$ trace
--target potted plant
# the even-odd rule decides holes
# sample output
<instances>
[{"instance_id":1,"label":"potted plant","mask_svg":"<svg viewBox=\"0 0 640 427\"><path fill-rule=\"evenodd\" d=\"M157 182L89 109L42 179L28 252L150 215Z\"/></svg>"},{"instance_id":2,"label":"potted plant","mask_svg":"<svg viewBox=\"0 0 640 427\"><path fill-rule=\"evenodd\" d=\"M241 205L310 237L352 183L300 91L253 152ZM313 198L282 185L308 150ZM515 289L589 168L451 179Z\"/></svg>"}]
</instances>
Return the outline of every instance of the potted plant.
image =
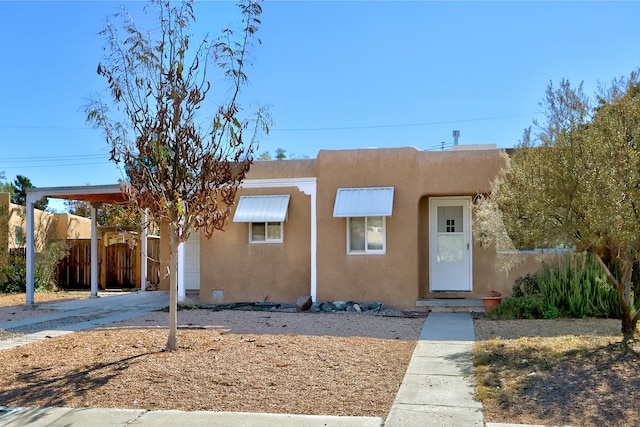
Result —
<instances>
[{"instance_id":1,"label":"potted plant","mask_svg":"<svg viewBox=\"0 0 640 427\"><path fill-rule=\"evenodd\" d=\"M485 313L489 313L498 306L501 302L502 298L502 294L500 292L493 290L489 290L489 296L482 297L482 300L485 311Z\"/></svg>"}]
</instances>

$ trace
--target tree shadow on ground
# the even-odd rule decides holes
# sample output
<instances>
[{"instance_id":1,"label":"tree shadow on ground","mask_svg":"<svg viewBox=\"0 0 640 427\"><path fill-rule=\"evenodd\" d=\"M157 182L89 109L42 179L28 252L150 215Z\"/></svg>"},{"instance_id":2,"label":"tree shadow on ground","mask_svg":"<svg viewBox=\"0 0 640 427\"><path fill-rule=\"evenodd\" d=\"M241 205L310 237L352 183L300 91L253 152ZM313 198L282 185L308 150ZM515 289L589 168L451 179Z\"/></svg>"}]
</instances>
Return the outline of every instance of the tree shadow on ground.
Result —
<instances>
[{"instance_id":1,"label":"tree shadow on ground","mask_svg":"<svg viewBox=\"0 0 640 427\"><path fill-rule=\"evenodd\" d=\"M566 349L536 341L530 344L523 340L514 345L495 340L478 346L474 357L479 383L479 395L487 412L498 415L501 419L491 419L497 422L537 423L546 425L615 426L630 425L640 412L640 400L637 395L640 390L640 379L637 375L637 366L640 361L639 346L629 347L620 342L616 342L575 349L568 344Z\"/></svg>"},{"instance_id":2,"label":"tree shadow on ground","mask_svg":"<svg viewBox=\"0 0 640 427\"><path fill-rule=\"evenodd\" d=\"M87 392L105 386L112 379L131 367L133 361L160 352L159 351L139 354L109 362L90 364L74 371L62 370L60 375L50 375L55 367L44 368L38 365L25 369L9 381L16 386L9 389L0 390L0 402L9 406L63 406L72 399L81 397Z\"/></svg>"}]
</instances>

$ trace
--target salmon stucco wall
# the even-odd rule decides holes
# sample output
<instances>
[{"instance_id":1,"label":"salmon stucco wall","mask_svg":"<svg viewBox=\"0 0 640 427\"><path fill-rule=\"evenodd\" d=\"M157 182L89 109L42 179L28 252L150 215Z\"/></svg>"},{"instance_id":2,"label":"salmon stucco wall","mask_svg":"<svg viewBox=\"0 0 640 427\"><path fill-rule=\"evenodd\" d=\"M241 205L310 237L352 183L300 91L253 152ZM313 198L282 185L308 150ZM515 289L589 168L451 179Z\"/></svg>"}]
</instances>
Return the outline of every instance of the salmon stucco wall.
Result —
<instances>
[{"instance_id":1,"label":"salmon stucco wall","mask_svg":"<svg viewBox=\"0 0 640 427\"><path fill-rule=\"evenodd\" d=\"M418 255L417 212L415 181L416 158L417 150L410 148L400 149L387 149L320 151L318 155L318 244L317 259L318 271L317 300L351 300L359 302L381 301L392 307L404 307L415 304L418 297L418 278L417 259ZM332 217L337 188L360 187L394 186L393 215L386 218L386 250L384 254L347 254L347 218Z\"/></svg>"},{"instance_id":2,"label":"salmon stucco wall","mask_svg":"<svg viewBox=\"0 0 640 427\"><path fill-rule=\"evenodd\" d=\"M310 236L310 196L295 187L261 189L240 190L237 197L245 195L268 195L291 194L288 209L288 218L283 224L283 243L249 243L249 223L232 222L235 207L229 218L229 223L224 232L215 232L210 240L200 237L200 303L214 303L251 302L261 301L292 302L301 296L310 294L311 261Z\"/></svg>"},{"instance_id":3,"label":"salmon stucco wall","mask_svg":"<svg viewBox=\"0 0 640 427\"><path fill-rule=\"evenodd\" d=\"M293 160L257 162L246 179L254 181L288 178L315 178L317 242L316 268L316 302L340 300L362 302L381 301L393 308L409 310L416 309L416 302L422 298L447 297L480 298L493 288L509 296L515 278L535 270L538 265L532 256L522 266L506 274L496 268L497 255L494 248L486 249L473 242L472 251L472 292L431 293L429 287L429 199L435 197L468 197L470 204L476 194L487 194L490 189L490 183L505 163L500 149L423 151L408 147L385 149L334 150L320 151L316 160ZM310 294L311 254L310 247L311 197L292 185L292 187L258 188L254 186L241 190L238 196L264 194L291 194L288 217L284 225L284 242L276 244L249 244L249 225L230 221L225 232L215 233L211 240L200 239L200 300L204 303L259 301L293 302L300 296ZM384 254L347 254L347 219L332 216L338 188L394 187L393 214L386 218L386 245Z\"/></svg>"},{"instance_id":4,"label":"salmon stucco wall","mask_svg":"<svg viewBox=\"0 0 640 427\"><path fill-rule=\"evenodd\" d=\"M513 286L516 279L539 269L541 265L540 259L533 254L527 254L522 256L521 263L515 266L508 271L503 271L499 266L495 247L484 248L475 243L474 248L473 273L475 294L481 296L488 296L490 290L496 290L506 296L511 295Z\"/></svg>"},{"instance_id":5,"label":"salmon stucco wall","mask_svg":"<svg viewBox=\"0 0 640 427\"><path fill-rule=\"evenodd\" d=\"M382 301L389 306L402 309L415 309L416 300L435 296L429 290L429 217L428 202L430 197L472 196L490 191L490 183L504 163L499 150L455 150L439 152L426 152L412 148L321 151L318 156L318 300ZM355 255L347 254L346 241L346 218L333 218L333 208L337 189L344 187L370 187L374 186L394 186L393 215L386 219L386 254ZM476 256L474 245L473 274L474 291L448 296L457 297L479 297L486 294L484 287L475 285L489 282L483 279L491 277L492 286L508 293L513 280L502 273L497 274L494 267L496 254L485 254L484 258Z\"/></svg>"},{"instance_id":6,"label":"salmon stucco wall","mask_svg":"<svg viewBox=\"0 0 640 427\"><path fill-rule=\"evenodd\" d=\"M459 150L436 152L426 152L420 156L419 166L422 176L420 188L423 192L419 200L419 226L420 242L419 249L420 257L419 268L420 272L419 289L420 299L438 298L477 298L488 295L490 289L497 290L506 295L510 294L515 278L520 277L519 270L514 270L507 274L497 269L497 254L495 248L484 249L472 238L472 292L430 292L429 270L429 201L431 197L467 196L471 205L475 196L479 194L487 194L490 190L490 184L505 163L500 150L489 150ZM527 260L523 272L537 264L533 261Z\"/></svg>"}]
</instances>

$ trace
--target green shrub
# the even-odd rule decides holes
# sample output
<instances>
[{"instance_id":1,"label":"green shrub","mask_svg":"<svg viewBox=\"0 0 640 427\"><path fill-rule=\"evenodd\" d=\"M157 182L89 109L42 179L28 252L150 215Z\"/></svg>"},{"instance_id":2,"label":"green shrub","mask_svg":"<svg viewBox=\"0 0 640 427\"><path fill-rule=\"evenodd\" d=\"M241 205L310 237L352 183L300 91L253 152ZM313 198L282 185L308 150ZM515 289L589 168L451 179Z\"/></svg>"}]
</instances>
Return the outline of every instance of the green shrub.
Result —
<instances>
[{"instance_id":1,"label":"green shrub","mask_svg":"<svg viewBox=\"0 0 640 427\"><path fill-rule=\"evenodd\" d=\"M570 317L576 318L587 317L620 318L622 314L618 298L617 289L610 281L604 270L591 254L574 254L566 256L559 257L550 263L543 263L542 267L534 274L529 274L516 280L512 290L512 297L503 299L502 304L491 313L492 317L507 319L530 318L545 318Z\"/></svg>"},{"instance_id":2,"label":"green shrub","mask_svg":"<svg viewBox=\"0 0 640 427\"><path fill-rule=\"evenodd\" d=\"M70 245L67 241L50 239L47 243L47 246L39 255L36 260L34 273L35 289L41 292L57 291L56 273L59 262L68 254Z\"/></svg>"},{"instance_id":3,"label":"green shrub","mask_svg":"<svg viewBox=\"0 0 640 427\"><path fill-rule=\"evenodd\" d=\"M532 319L547 318L548 314L551 310L540 296L536 295L527 297L521 296L513 297L504 297L500 305L491 312L489 317L504 319Z\"/></svg>"},{"instance_id":4,"label":"green shrub","mask_svg":"<svg viewBox=\"0 0 640 427\"><path fill-rule=\"evenodd\" d=\"M549 264L545 263L537 274L542 296L549 305L556 307L563 316L576 318L587 317L620 318L621 312L616 288L609 280L605 272L591 254L576 254L571 256L561 257Z\"/></svg>"},{"instance_id":5,"label":"green shrub","mask_svg":"<svg viewBox=\"0 0 640 427\"><path fill-rule=\"evenodd\" d=\"M13 253L8 256L6 266L0 269L0 276L3 280L0 283L0 293L20 293L26 291L26 265L24 256L20 254L13 254Z\"/></svg>"},{"instance_id":6,"label":"green shrub","mask_svg":"<svg viewBox=\"0 0 640 427\"><path fill-rule=\"evenodd\" d=\"M516 279L514 285L512 289L512 296L517 297L524 297L536 295L540 295L540 291L537 274L530 274L530 273L525 276Z\"/></svg>"},{"instance_id":7,"label":"green shrub","mask_svg":"<svg viewBox=\"0 0 640 427\"><path fill-rule=\"evenodd\" d=\"M41 292L55 291L57 289L56 278L56 271L58 264L68 253L68 242L61 240L55 240L51 239L41 253L37 254L34 269L34 280L35 290ZM4 278L0 283L0 293L17 293L26 292L26 260L24 254L13 254L8 257L8 261L6 266L0 269L0 277Z\"/></svg>"}]
</instances>

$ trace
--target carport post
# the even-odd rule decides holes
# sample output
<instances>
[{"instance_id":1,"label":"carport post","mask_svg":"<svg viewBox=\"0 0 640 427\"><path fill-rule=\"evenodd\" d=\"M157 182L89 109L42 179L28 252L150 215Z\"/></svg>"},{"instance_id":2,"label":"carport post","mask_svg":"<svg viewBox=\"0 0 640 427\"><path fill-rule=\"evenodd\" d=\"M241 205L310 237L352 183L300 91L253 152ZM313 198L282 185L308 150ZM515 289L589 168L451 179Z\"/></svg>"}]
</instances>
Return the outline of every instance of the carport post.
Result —
<instances>
[{"instance_id":1,"label":"carport post","mask_svg":"<svg viewBox=\"0 0 640 427\"><path fill-rule=\"evenodd\" d=\"M91 273L91 298L97 298L99 276L98 255L97 218L97 209L102 205L99 203L91 203L90 209L91 217L91 265L90 269Z\"/></svg>"},{"instance_id":2,"label":"carport post","mask_svg":"<svg viewBox=\"0 0 640 427\"><path fill-rule=\"evenodd\" d=\"M34 268L35 253L34 246L34 199L31 195L27 194L26 201L26 305L34 305L34 281L35 283Z\"/></svg>"},{"instance_id":3,"label":"carport post","mask_svg":"<svg viewBox=\"0 0 640 427\"><path fill-rule=\"evenodd\" d=\"M141 254L140 275L140 287L141 291L146 291L147 273L148 275L147 266L147 235L148 237L147 218L146 211L143 210L141 214L141 221L140 244L141 242L140 250Z\"/></svg>"},{"instance_id":4,"label":"carport post","mask_svg":"<svg viewBox=\"0 0 640 427\"><path fill-rule=\"evenodd\" d=\"M184 302L186 296L185 283L185 242L180 242L178 245L178 265L177 278L178 298L178 302Z\"/></svg>"}]
</instances>

